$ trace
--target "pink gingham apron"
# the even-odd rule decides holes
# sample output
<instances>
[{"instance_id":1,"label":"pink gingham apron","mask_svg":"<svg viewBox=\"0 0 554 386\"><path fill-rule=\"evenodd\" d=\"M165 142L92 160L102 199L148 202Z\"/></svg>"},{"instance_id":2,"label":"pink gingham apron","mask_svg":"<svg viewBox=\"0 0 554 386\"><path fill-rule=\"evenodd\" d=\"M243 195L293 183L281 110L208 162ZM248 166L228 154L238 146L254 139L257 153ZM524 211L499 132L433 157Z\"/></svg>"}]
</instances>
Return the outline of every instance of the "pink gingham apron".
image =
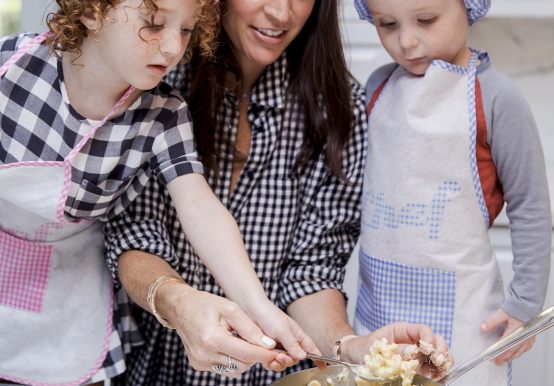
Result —
<instances>
[{"instance_id":1,"label":"pink gingham apron","mask_svg":"<svg viewBox=\"0 0 554 386\"><path fill-rule=\"evenodd\" d=\"M495 333L482 333L479 326L503 303L504 295L500 271L488 237L488 213L481 189L476 161L476 134L475 81L477 53L473 53L469 67L456 66L440 60L433 61L424 76L414 76L399 67L389 78L370 113L368 147L362 206L362 230L360 238L360 284L355 323L355 331L362 335L393 321L424 322L446 338L457 364L462 364L495 342L500 337ZM507 365L499 366L490 361L453 383L457 386L507 386Z\"/></svg>"},{"instance_id":2,"label":"pink gingham apron","mask_svg":"<svg viewBox=\"0 0 554 386\"><path fill-rule=\"evenodd\" d=\"M22 162L0 165L0 379L31 385L79 385L99 371L108 351L112 329L112 308L113 304L112 281L103 257L103 237L100 223L85 221L67 221L63 215L71 178L71 161L95 132L121 105L133 89L129 89L103 121L96 123L63 161L44 161ZM41 43L49 34L42 34L16 52L0 70L0 77L30 48Z\"/></svg>"}]
</instances>

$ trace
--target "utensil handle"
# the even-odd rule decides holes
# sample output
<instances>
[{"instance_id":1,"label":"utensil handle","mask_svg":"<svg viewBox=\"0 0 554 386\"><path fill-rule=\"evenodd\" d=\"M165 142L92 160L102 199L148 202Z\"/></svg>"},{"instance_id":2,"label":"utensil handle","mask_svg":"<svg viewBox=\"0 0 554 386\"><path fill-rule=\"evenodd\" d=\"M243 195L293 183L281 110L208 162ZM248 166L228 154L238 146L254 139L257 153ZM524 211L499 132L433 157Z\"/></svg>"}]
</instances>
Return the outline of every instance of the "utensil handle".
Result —
<instances>
[{"instance_id":1,"label":"utensil handle","mask_svg":"<svg viewBox=\"0 0 554 386\"><path fill-rule=\"evenodd\" d=\"M315 354L308 354L307 353L306 358L314 360L318 360L323 361L328 363L332 363L339 364L344 366L344 365L348 366L349 364L337 359L329 357L317 355Z\"/></svg>"},{"instance_id":2,"label":"utensil handle","mask_svg":"<svg viewBox=\"0 0 554 386\"><path fill-rule=\"evenodd\" d=\"M554 326L554 305L539 314L485 350L473 359L456 368L450 373L440 380L440 384L447 385L452 381L458 378L478 365L489 360L493 359L503 353L525 340L538 334L553 326Z\"/></svg>"}]
</instances>

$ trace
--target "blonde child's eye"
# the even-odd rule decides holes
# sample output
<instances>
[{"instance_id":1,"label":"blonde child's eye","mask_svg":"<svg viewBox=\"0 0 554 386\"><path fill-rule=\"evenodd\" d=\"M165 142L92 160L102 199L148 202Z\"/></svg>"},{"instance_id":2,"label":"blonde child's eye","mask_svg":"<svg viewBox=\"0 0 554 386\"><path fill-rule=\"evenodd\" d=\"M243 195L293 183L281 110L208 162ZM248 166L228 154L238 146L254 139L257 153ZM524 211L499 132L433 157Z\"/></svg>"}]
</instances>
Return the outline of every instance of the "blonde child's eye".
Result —
<instances>
[{"instance_id":1,"label":"blonde child's eye","mask_svg":"<svg viewBox=\"0 0 554 386\"><path fill-rule=\"evenodd\" d=\"M422 24L426 24L426 25L434 23L437 19L437 17L434 17L430 18L418 19L418 22Z\"/></svg>"},{"instance_id":2,"label":"blonde child's eye","mask_svg":"<svg viewBox=\"0 0 554 386\"><path fill-rule=\"evenodd\" d=\"M396 26L396 22L388 21L380 21L379 24L380 27L385 28L394 28L392 27Z\"/></svg>"}]
</instances>

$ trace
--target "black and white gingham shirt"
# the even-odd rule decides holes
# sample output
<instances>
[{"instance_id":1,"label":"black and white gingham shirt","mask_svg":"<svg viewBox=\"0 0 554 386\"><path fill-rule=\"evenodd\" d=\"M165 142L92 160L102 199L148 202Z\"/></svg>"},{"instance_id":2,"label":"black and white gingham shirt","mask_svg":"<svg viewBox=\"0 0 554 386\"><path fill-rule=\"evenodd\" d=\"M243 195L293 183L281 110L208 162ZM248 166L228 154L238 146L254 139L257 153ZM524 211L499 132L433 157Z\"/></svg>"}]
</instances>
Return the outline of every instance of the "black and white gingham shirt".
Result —
<instances>
[{"instance_id":1,"label":"black and white gingham shirt","mask_svg":"<svg viewBox=\"0 0 554 386\"><path fill-rule=\"evenodd\" d=\"M126 112L105 123L82 149L73 161L72 182L65 208L66 215L82 218L105 219L122 211L142 190L151 175L156 175L164 184L178 176L192 172L201 173L203 169L195 151L191 124L186 104L181 96L164 84L141 95ZM62 161L96 122L83 117L70 106L63 78L62 62L50 53L46 45L37 45L9 68L0 83L0 165L23 161ZM29 34L3 38L0 42L0 65L7 61L21 45L36 36Z\"/></svg>"},{"instance_id":2,"label":"black and white gingham shirt","mask_svg":"<svg viewBox=\"0 0 554 386\"><path fill-rule=\"evenodd\" d=\"M187 108L183 98L177 93L170 93L170 87L166 85L161 86L143 94L128 111L103 125L75 158L72 173L72 182L64 212L71 217L105 219L122 211L143 189L150 176L161 179L164 184L180 175L192 172L203 173L203 168L197 158L192 137L192 130ZM64 84L61 61L51 54L45 45L39 45L32 48L12 66L8 70L0 80L0 165L24 161L62 161L96 122L83 118L71 107ZM93 377L93 381L111 377L124 370L122 349L116 337L111 341L110 350L101 370ZM0 66L6 62L22 45L34 38L36 33L0 38ZM114 319L120 320L117 331L127 345L135 342L125 303L121 301L121 307L116 307Z\"/></svg>"},{"instance_id":3,"label":"black and white gingham shirt","mask_svg":"<svg viewBox=\"0 0 554 386\"><path fill-rule=\"evenodd\" d=\"M232 170L232 158L238 123L238 101L232 93L227 93L220 110L222 124L217 129L217 150L224 155L219 162L221 180L214 191L238 222L250 257L270 299L283 308L293 301L306 295L327 288L341 288L345 265L359 234L360 204L367 124L364 101L364 92L358 84L352 83L352 96L354 108L353 135L344 152L344 172L353 184L342 183L332 175L321 158L304 168L298 176L290 173L301 147L303 135L303 112L288 90L285 56L266 70L253 90L248 116L252 131L250 154L233 193L229 194ZM126 250L139 249L162 256L179 272L187 283L200 290L222 295L222 291L193 251L180 226L168 195L155 180L151 178L151 183L127 211L106 225L108 254L113 270L117 272L117 257ZM127 385L137 386L214 385L267 385L283 375L266 371L257 364L237 381L208 372L197 372L189 365L182 343L176 333L163 327L148 313L137 307L135 315L147 344L127 357Z\"/></svg>"}]
</instances>

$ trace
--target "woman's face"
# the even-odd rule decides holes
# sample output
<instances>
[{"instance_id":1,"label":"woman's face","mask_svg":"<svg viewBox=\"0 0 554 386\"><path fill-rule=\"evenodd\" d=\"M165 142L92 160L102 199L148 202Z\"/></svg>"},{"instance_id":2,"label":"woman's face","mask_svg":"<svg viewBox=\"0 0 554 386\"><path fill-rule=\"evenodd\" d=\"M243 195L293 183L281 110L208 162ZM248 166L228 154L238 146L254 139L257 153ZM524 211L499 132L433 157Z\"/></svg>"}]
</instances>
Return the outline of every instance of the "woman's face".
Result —
<instances>
[{"instance_id":1,"label":"woman's face","mask_svg":"<svg viewBox=\"0 0 554 386\"><path fill-rule=\"evenodd\" d=\"M248 70L261 70L275 61L301 31L313 9L315 0L226 0L226 11L223 16L223 26L229 37L235 54L243 71Z\"/></svg>"}]
</instances>

